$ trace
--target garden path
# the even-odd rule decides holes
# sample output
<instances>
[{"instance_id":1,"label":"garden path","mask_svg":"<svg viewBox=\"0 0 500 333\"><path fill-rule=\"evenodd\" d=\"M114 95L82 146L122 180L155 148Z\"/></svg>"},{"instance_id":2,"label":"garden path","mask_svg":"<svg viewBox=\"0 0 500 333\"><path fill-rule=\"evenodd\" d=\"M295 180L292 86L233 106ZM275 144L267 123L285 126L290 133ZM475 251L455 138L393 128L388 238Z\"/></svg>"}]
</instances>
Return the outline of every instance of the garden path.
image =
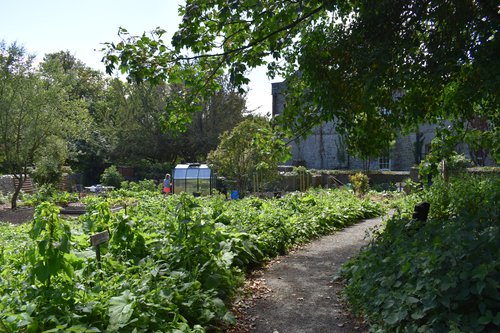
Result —
<instances>
[{"instance_id":1,"label":"garden path","mask_svg":"<svg viewBox=\"0 0 500 333\"><path fill-rule=\"evenodd\" d=\"M368 243L368 232L380 225L382 218L375 218L365 220L336 233L322 237L286 256L278 258L256 276L247 281L247 287L255 291L249 300L242 300L235 305L239 324L232 332L275 333L321 333L366 332L367 329L362 321L353 317L342 301L340 294L342 287L341 283L333 281L333 277L338 273L340 266L353 256L358 253L362 246Z\"/></svg>"}]
</instances>

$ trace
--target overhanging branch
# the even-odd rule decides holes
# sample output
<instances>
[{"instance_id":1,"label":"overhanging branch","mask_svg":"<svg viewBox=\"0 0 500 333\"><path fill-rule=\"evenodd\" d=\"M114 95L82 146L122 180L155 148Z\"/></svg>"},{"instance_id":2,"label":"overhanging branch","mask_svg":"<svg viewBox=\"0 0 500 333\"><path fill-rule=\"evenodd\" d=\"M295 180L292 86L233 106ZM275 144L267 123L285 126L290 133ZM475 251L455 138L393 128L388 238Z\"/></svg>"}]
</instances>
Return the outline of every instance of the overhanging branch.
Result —
<instances>
[{"instance_id":1,"label":"overhanging branch","mask_svg":"<svg viewBox=\"0 0 500 333\"><path fill-rule=\"evenodd\" d=\"M245 45L237 48L228 50L223 52L207 54L204 54L186 57L178 57L172 60L174 61L186 61L199 59L203 58L218 57L227 57L241 52L256 46L262 43L272 37L280 33L291 29L297 26L304 21L308 19L318 13L325 9L323 4L315 9L308 13L300 17L296 20L278 29L273 31L262 37L252 41Z\"/></svg>"}]
</instances>

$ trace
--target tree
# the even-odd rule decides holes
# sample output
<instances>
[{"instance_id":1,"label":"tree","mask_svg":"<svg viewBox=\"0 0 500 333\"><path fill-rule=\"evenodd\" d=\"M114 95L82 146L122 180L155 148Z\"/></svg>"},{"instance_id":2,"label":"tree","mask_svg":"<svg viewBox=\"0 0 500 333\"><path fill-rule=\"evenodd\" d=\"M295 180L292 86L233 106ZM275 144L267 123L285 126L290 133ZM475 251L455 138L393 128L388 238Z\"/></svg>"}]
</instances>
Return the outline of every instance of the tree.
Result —
<instances>
[{"instance_id":1,"label":"tree","mask_svg":"<svg viewBox=\"0 0 500 333\"><path fill-rule=\"evenodd\" d=\"M150 160L173 161L175 157L167 144L168 136L163 130L161 117L169 87L165 85L153 86L149 84L138 84L123 82L117 78L110 82L106 92L106 107L102 109L100 113L95 116L96 120L100 125L101 131L109 145L109 163L134 165L143 160Z\"/></svg>"},{"instance_id":2,"label":"tree","mask_svg":"<svg viewBox=\"0 0 500 333\"><path fill-rule=\"evenodd\" d=\"M219 142L219 136L225 131L230 130L241 121L246 110L244 97L233 89L227 81L221 83L221 88L213 96L202 99L201 111L192 115L193 121L188 125L184 133L178 133L165 125L164 114L164 109L173 91L183 88L165 84L153 85L147 82L139 83L127 83L116 79L111 81L107 91L107 108L95 116L111 146L109 154L111 162L132 165L140 165L147 161L154 163L161 163L168 162L172 164L179 160L192 162L205 160L208 152L216 148Z\"/></svg>"},{"instance_id":3,"label":"tree","mask_svg":"<svg viewBox=\"0 0 500 333\"><path fill-rule=\"evenodd\" d=\"M3 41L0 45L0 127L1 131L0 144L3 159L1 163L2 170L14 175L18 182L10 204L14 210L17 206L17 199L30 167L41 157L45 147L51 144L52 149L67 148L63 145L55 144L60 139L66 140L79 134L84 129L87 122L86 110L80 102L69 100L61 80L61 68L50 62L43 63L38 71L33 66L33 57L27 54L25 50L14 43L8 47Z\"/></svg>"},{"instance_id":4,"label":"tree","mask_svg":"<svg viewBox=\"0 0 500 333\"><path fill-rule=\"evenodd\" d=\"M242 195L247 191L250 183L255 175L258 175L259 181L264 182L270 179L277 174L277 169L278 163L283 162L289 157L289 152L283 141L277 138L274 133L268 120L261 117L249 117L238 125L230 132L226 132L221 136L220 143L216 150L209 153L208 158L208 162L219 174L231 180L236 181L237 187Z\"/></svg>"},{"instance_id":5,"label":"tree","mask_svg":"<svg viewBox=\"0 0 500 333\"><path fill-rule=\"evenodd\" d=\"M245 95L235 90L234 86L229 82L227 78L221 78L221 89L216 91L214 95L204 99L202 111L193 114L193 119L185 134L180 135L180 140L174 138L175 141L185 142L188 146L180 149L184 154L180 156L186 161L201 161L205 160L209 152L216 149L220 141L220 136L226 131L230 131L243 120L246 113Z\"/></svg>"},{"instance_id":6,"label":"tree","mask_svg":"<svg viewBox=\"0 0 500 333\"><path fill-rule=\"evenodd\" d=\"M104 74L87 66L81 61L67 51L62 51L54 53L46 54L42 66L48 70L52 67L59 72L59 79L66 92L67 100L77 101L88 110L90 118L85 126L86 136L73 138L66 142L68 153L65 162L70 165L73 171L82 174L83 182L90 184L98 182L98 177L109 163L111 145L103 127L104 121L100 116L109 114L104 111L110 109L108 96L110 79L104 78ZM54 163L52 158L49 163ZM49 158L44 160L49 162Z\"/></svg>"},{"instance_id":7,"label":"tree","mask_svg":"<svg viewBox=\"0 0 500 333\"><path fill-rule=\"evenodd\" d=\"M471 158L476 165L483 166L489 154L489 147L498 147L499 143L498 134L492 127L494 123L483 117L477 116L469 122L470 127L466 133L465 140L469 146L469 150L471 154Z\"/></svg>"},{"instance_id":8,"label":"tree","mask_svg":"<svg viewBox=\"0 0 500 333\"><path fill-rule=\"evenodd\" d=\"M164 31L158 29L150 36L131 37L121 30L123 39L116 45L109 43L106 60L108 70L118 67L134 78L154 80L177 77L180 65L197 61L207 73L213 74L225 67L236 84L246 84L245 71L266 63L271 77L278 74L287 78L289 83L287 107L280 120L283 126L302 133L319 123L328 120L337 120L339 128L348 132L356 130L359 115L389 125L393 133L400 130L411 131L418 122L435 122L441 119L449 119L457 124L456 128L467 128L466 123L477 116L486 117L492 124L493 138L498 137L499 111L499 57L500 51L498 31L500 17L496 2L489 0L474 1L464 0L451 1L439 0L417 1L371 0L339 1L312 0L308 1L268 1L187 0L180 10L183 20L172 40L172 46L165 44L162 38ZM203 88L210 76L201 74L204 81L191 81L195 91ZM493 156L499 158L498 141L495 141ZM371 135L378 136L375 130Z\"/></svg>"},{"instance_id":9,"label":"tree","mask_svg":"<svg viewBox=\"0 0 500 333\"><path fill-rule=\"evenodd\" d=\"M106 185L107 186L112 186L116 188L120 188L122 180L124 182L124 178L115 165L111 165L111 166L105 169L100 178L102 184Z\"/></svg>"},{"instance_id":10,"label":"tree","mask_svg":"<svg viewBox=\"0 0 500 333\"><path fill-rule=\"evenodd\" d=\"M46 54L41 67L47 68L55 66L61 74L61 80L67 92L68 99L75 100L83 100L87 103L90 114L94 113L102 101L107 82L103 79L104 74L100 71L91 68L87 66L68 51L58 51L60 52Z\"/></svg>"},{"instance_id":11,"label":"tree","mask_svg":"<svg viewBox=\"0 0 500 333\"><path fill-rule=\"evenodd\" d=\"M33 165L35 166L35 170L30 173L34 181L39 185L49 184L56 185L62 178L64 171L64 166L68 159L68 145L67 141L60 137L54 136L49 137L51 138L47 138L46 143L40 148L33 161Z\"/></svg>"},{"instance_id":12,"label":"tree","mask_svg":"<svg viewBox=\"0 0 500 333\"><path fill-rule=\"evenodd\" d=\"M365 172L369 172L370 163L373 159L382 156L389 156L390 150L394 144L395 139L395 134L392 129L388 124L378 117L373 117L373 114L368 112L366 113L361 113L356 116L356 120L351 130L343 130L348 151L353 155L358 157L363 160L363 168Z\"/></svg>"}]
</instances>

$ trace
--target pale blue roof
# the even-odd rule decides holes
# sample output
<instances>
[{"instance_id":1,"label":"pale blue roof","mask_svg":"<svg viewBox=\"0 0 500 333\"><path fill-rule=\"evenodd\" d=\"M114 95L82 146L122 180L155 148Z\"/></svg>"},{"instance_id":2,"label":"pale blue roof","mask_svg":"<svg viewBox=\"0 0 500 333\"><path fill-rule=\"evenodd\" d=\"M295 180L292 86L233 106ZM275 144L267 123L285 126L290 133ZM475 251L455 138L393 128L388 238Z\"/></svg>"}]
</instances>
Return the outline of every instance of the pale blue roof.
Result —
<instances>
[{"instance_id":1,"label":"pale blue roof","mask_svg":"<svg viewBox=\"0 0 500 333\"><path fill-rule=\"evenodd\" d=\"M208 165L204 164L193 163L189 164L178 164L174 169L174 173L173 177L178 180L181 179L210 179L212 174L211 170Z\"/></svg>"}]
</instances>

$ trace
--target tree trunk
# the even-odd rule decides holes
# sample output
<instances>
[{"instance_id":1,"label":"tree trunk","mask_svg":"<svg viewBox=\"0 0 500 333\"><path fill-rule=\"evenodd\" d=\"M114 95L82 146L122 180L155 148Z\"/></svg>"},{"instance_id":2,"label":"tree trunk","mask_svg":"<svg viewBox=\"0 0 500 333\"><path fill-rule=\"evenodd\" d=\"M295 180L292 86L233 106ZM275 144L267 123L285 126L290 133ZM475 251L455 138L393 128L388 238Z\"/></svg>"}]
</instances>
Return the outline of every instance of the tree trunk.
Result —
<instances>
[{"instance_id":1,"label":"tree trunk","mask_svg":"<svg viewBox=\"0 0 500 333\"><path fill-rule=\"evenodd\" d=\"M12 196L11 203L11 208L12 210L16 210L17 208L17 201L18 197L23 185L26 178L26 175L20 174L19 176L15 174L14 175L14 179L18 179L18 183L16 187L15 185L15 190Z\"/></svg>"},{"instance_id":2,"label":"tree trunk","mask_svg":"<svg viewBox=\"0 0 500 333\"><path fill-rule=\"evenodd\" d=\"M446 159L443 159L442 164L442 175L445 182L448 183L449 181L449 172Z\"/></svg>"},{"instance_id":3,"label":"tree trunk","mask_svg":"<svg viewBox=\"0 0 500 333\"><path fill-rule=\"evenodd\" d=\"M370 170L371 158L365 158L367 159L363 159L363 165L364 173L367 174L368 174Z\"/></svg>"}]
</instances>

